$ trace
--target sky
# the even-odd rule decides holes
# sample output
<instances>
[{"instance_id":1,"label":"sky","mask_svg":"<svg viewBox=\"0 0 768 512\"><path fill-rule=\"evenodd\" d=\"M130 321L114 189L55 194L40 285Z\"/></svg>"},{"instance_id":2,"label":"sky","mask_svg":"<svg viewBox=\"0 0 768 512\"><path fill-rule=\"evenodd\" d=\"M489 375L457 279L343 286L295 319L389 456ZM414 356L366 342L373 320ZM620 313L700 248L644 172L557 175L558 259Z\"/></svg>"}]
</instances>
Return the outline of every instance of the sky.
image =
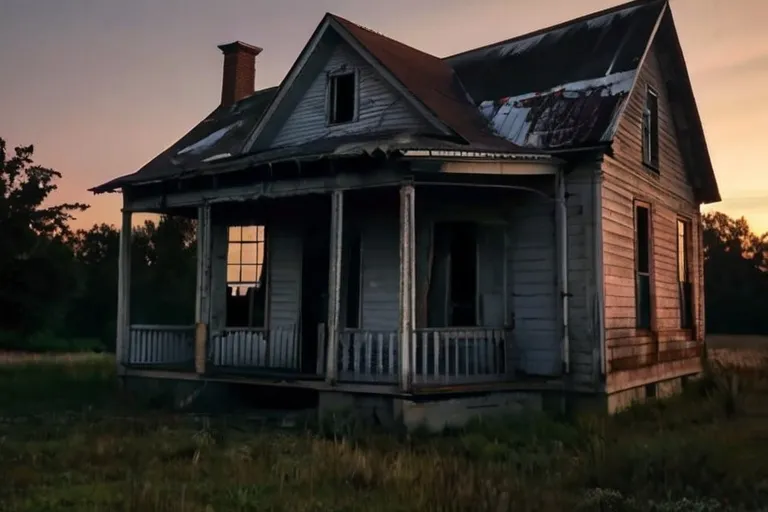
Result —
<instances>
[{"instance_id":1,"label":"sky","mask_svg":"<svg viewBox=\"0 0 768 512\"><path fill-rule=\"evenodd\" d=\"M86 202L92 206L73 223L84 229L97 222L119 223L120 196L116 194L93 195L86 190L119 175L134 172L183 135L216 107L220 99L222 56L216 45L239 40L265 48L256 65L256 88L278 85L326 12L332 12L434 55L444 56L505 39L621 3L614 0L473 0L228 0L0 0L0 135L10 146L34 144L36 163L58 170L64 175L52 200ZM704 208L747 218L755 232L768 232L768 173L764 158L768 128L768 35L764 26L768 15L767 0L672 0L671 4L709 146L723 201Z\"/></svg>"}]
</instances>

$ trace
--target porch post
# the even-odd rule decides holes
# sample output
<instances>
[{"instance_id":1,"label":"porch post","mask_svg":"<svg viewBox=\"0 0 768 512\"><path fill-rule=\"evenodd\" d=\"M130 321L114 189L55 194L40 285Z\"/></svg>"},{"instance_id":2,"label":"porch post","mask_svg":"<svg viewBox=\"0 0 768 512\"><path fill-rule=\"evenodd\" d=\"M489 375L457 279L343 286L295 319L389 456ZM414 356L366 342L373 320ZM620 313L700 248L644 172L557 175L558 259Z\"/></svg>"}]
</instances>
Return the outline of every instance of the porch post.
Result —
<instances>
[{"instance_id":1,"label":"porch post","mask_svg":"<svg viewBox=\"0 0 768 512\"><path fill-rule=\"evenodd\" d=\"M125 365L128 361L130 338L130 281L131 259L132 219L132 213L123 208L119 247L118 292L116 338L116 345L115 350L118 375L123 375L125 371Z\"/></svg>"},{"instance_id":2,"label":"porch post","mask_svg":"<svg viewBox=\"0 0 768 512\"><path fill-rule=\"evenodd\" d=\"M325 381L332 385L337 379L337 361L339 338L339 322L342 254L343 226L343 190L336 190L332 192L331 211L330 249L329 268L329 280L328 301L326 371Z\"/></svg>"},{"instance_id":3,"label":"porch post","mask_svg":"<svg viewBox=\"0 0 768 512\"><path fill-rule=\"evenodd\" d=\"M211 294L211 214L210 205L206 204L198 208L197 241L197 284L195 318L196 325L195 332L195 371L199 374L205 373L205 365L207 357L207 347L208 327L210 322Z\"/></svg>"},{"instance_id":4,"label":"porch post","mask_svg":"<svg viewBox=\"0 0 768 512\"><path fill-rule=\"evenodd\" d=\"M410 389L412 377L411 366L411 349L415 312L415 209L415 192L413 184L409 183L401 186L400 193L400 260L399 309L400 313L399 336L399 369L400 387L403 392Z\"/></svg>"},{"instance_id":5,"label":"porch post","mask_svg":"<svg viewBox=\"0 0 768 512\"><path fill-rule=\"evenodd\" d=\"M570 371L570 349L569 326L569 298L568 273L568 240L567 217L567 196L564 169L558 169L556 176L556 227L557 231L558 275L558 281L560 289L561 305L561 344L562 372L567 375Z\"/></svg>"}]
</instances>

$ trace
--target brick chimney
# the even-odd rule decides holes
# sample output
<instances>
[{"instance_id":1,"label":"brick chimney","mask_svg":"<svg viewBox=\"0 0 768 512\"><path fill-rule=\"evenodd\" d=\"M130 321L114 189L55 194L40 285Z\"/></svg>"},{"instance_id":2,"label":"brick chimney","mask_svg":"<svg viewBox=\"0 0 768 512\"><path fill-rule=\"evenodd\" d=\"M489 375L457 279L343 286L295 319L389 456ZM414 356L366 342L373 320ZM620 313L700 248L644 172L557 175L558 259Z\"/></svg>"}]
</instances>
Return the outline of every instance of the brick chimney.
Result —
<instances>
[{"instance_id":1,"label":"brick chimney","mask_svg":"<svg viewBox=\"0 0 768 512\"><path fill-rule=\"evenodd\" d=\"M230 43L217 46L224 55L221 106L227 107L244 98L253 94L255 79L255 57L262 52L262 48L246 44L240 41Z\"/></svg>"}]
</instances>

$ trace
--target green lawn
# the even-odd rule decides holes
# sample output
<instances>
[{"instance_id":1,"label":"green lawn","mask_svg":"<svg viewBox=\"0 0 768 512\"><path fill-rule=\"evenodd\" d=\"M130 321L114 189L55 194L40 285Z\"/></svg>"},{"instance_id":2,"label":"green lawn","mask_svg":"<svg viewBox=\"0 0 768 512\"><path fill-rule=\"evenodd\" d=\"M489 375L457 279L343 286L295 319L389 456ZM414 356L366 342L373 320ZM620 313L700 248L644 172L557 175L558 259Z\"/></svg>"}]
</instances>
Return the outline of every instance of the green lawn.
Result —
<instances>
[{"instance_id":1,"label":"green lawn","mask_svg":"<svg viewBox=\"0 0 768 512\"><path fill-rule=\"evenodd\" d=\"M637 407L612 418L591 417L568 422L538 416L473 425L465 430L436 436L368 431L342 424L300 425L294 430L266 427L242 417L220 416L211 419L147 409L117 392L111 361L103 356L81 361L46 362L0 366L0 511L244 511L269 510L396 511L610 510L649 511L759 510L768 500L768 366L720 369L690 387L684 396ZM738 375L738 393L731 392L733 375Z\"/></svg>"}]
</instances>

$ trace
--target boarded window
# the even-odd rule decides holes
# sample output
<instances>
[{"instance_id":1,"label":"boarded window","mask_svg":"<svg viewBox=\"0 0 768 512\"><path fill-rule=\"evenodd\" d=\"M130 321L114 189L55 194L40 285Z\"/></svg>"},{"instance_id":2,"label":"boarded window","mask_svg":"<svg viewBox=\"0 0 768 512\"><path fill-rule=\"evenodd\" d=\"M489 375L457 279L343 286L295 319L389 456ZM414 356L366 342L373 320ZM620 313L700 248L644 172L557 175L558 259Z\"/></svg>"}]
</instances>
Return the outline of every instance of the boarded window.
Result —
<instances>
[{"instance_id":1,"label":"boarded window","mask_svg":"<svg viewBox=\"0 0 768 512\"><path fill-rule=\"evenodd\" d=\"M648 87L643 118L643 159L645 164L658 171L659 163L659 139L658 108L658 94Z\"/></svg>"},{"instance_id":2,"label":"boarded window","mask_svg":"<svg viewBox=\"0 0 768 512\"><path fill-rule=\"evenodd\" d=\"M635 205L635 230L636 252L635 258L636 288L636 324L637 328L649 329L651 325L651 249L651 233L650 228L651 224L650 211L649 207L641 205Z\"/></svg>"},{"instance_id":3,"label":"boarded window","mask_svg":"<svg viewBox=\"0 0 768 512\"><path fill-rule=\"evenodd\" d=\"M680 314L680 327L684 329L688 329L692 327L693 319L693 293L690 264L690 251L691 247L690 230L690 224L682 220L678 220L677 225L677 255L679 302Z\"/></svg>"},{"instance_id":4,"label":"boarded window","mask_svg":"<svg viewBox=\"0 0 768 512\"><path fill-rule=\"evenodd\" d=\"M261 327L265 326L266 278L265 227L261 226L230 226L228 232L227 281L228 292L227 309L227 326L234 327Z\"/></svg>"},{"instance_id":5,"label":"boarded window","mask_svg":"<svg viewBox=\"0 0 768 512\"><path fill-rule=\"evenodd\" d=\"M334 75L329 77L328 100L328 124L339 124L353 121L355 117L356 103L356 76L354 72Z\"/></svg>"}]
</instances>

